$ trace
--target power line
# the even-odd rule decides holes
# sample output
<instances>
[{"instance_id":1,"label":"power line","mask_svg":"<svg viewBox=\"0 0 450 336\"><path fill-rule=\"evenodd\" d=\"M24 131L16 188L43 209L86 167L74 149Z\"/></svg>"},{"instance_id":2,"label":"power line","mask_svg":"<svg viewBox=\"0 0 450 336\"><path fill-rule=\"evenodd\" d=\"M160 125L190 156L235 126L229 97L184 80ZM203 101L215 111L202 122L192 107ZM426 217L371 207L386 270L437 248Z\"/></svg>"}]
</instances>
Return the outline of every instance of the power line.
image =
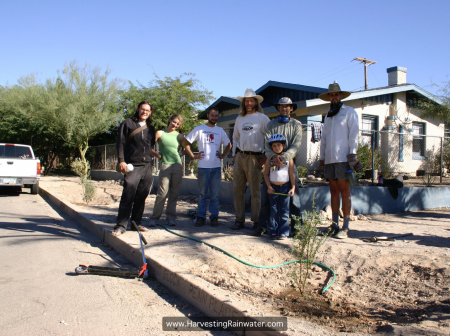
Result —
<instances>
[{"instance_id":1,"label":"power line","mask_svg":"<svg viewBox=\"0 0 450 336\"><path fill-rule=\"evenodd\" d=\"M344 69L337 71L333 72L328 75L320 77L316 77L317 79L313 81L309 82L310 84L318 82L324 79L335 75L339 73L347 70L354 67L354 66L358 64L354 64Z\"/></svg>"},{"instance_id":2,"label":"power line","mask_svg":"<svg viewBox=\"0 0 450 336\"><path fill-rule=\"evenodd\" d=\"M328 77L334 76L336 74L347 70L355 66L357 64L354 64L344 69L336 71L332 73L326 72L320 75L319 75L308 81L307 80L305 85L310 85L324 79ZM348 64L347 62L346 64L342 66L344 66ZM334 68L336 69L340 68L338 67L339 68ZM342 67L341 65L340 67Z\"/></svg>"}]
</instances>

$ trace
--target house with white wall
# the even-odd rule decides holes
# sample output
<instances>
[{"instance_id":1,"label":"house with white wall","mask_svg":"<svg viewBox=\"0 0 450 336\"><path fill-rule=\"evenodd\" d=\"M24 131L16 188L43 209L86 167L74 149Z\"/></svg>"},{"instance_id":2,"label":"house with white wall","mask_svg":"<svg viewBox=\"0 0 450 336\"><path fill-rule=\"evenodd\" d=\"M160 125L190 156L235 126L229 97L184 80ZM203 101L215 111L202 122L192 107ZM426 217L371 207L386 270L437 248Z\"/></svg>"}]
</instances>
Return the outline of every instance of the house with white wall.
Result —
<instances>
[{"instance_id":1,"label":"house with white wall","mask_svg":"<svg viewBox=\"0 0 450 336\"><path fill-rule=\"evenodd\" d=\"M445 127L444 122L423 118L420 111L414 107L417 100L428 100L440 104L439 99L417 85L407 83L406 77L407 69L399 66L387 69L388 77L388 86L354 92L347 98L343 100L344 104L353 107L359 116L361 134L359 143L368 143L379 149L381 154L385 159L392 173L405 173L413 176L420 170L425 170L434 163L434 158L440 149L441 139L444 135ZM278 82L274 81L268 81L255 92L265 98L261 105L265 114L271 119L276 117L278 113L274 106L281 97L290 97L298 108L293 112L293 116L305 125L302 140L302 147L298 154L297 161L299 165L306 166L310 170L317 170L320 142L312 143L310 123L322 123L329 109L329 103L318 98L319 94L327 92L327 88L323 88ZM240 102L237 98L222 96L209 106L204 112L199 115L199 119L206 119L206 111L213 107L219 108L220 116L217 125L231 131L227 134L232 135L231 130L240 111Z\"/></svg>"}]
</instances>

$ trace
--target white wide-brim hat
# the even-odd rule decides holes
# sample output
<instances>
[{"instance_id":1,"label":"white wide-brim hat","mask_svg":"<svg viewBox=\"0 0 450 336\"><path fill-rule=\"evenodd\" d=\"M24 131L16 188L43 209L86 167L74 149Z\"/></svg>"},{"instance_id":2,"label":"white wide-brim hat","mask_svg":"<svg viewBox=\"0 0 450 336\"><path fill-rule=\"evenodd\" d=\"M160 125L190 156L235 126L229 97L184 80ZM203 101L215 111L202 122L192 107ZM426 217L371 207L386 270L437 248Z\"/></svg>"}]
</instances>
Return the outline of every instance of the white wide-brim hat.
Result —
<instances>
[{"instance_id":1,"label":"white wide-brim hat","mask_svg":"<svg viewBox=\"0 0 450 336\"><path fill-rule=\"evenodd\" d=\"M320 94L318 97L319 98L325 101L330 101L329 94L329 93L336 92L341 92L341 99L344 99L350 96L351 94L351 92L341 90L339 84L335 81L334 83L329 85L328 92Z\"/></svg>"},{"instance_id":2,"label":"white wide-brim hat","mask_svg":"<svg viewBox=\"0 0 450 336\"><path fill-rule=\"evenodd\" d=\"M251 89L247 89L243 97L239 96L236 98L242 102L245 98L254 98L260 103L265 99L262 96L258 95L256 95L255 91Z\"/></svg>"}]
</instances>

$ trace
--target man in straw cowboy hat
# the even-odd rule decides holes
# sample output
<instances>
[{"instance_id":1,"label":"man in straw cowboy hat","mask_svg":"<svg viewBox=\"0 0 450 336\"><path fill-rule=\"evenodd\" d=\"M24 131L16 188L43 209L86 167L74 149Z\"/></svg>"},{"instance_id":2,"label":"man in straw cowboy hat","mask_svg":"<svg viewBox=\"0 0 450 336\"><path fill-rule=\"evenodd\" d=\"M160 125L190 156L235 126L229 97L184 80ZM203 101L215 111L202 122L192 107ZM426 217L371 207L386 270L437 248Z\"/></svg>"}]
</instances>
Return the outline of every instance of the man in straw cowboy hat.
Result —
<instances>
[{"instance_id":1,"label":"man in straw cowboy hat","mask_svg":"<svg viewBox=\"0 0 450 336\"><path fill-rule=\"evenodd\" d=\"M287 97L283 97L274 105L280 114L274 119L269 122L266 127L265 142L265 153L266 157L271 159L272 164L277 167L281 167L283 163L293 159L295 164L295 158L300 149L302 136L302 127L301 122L291 117L291 113L297 109L297 105L293 103L291 99ZM267 191L267 186L263 184L261 208L259 226L252 235L260 236L267 228L270 206ZM270 137L275 134L281 134L286 138L285 149L282 155L278 155L273 151L269 142ZM296 187L294 195L290 200L290 215L300 216L300 201L298 189ZM295 165L294 170L296 185L298 182L298 173Z\"/></svg>"},{"instance_id":2,"label":"man in straw cowboy hat","mask_svg":"<svg viewBox=\"0 0 450 336\"><path fill-rule=\"evenodd\" d=\"M351 201L350 184L346 179L347 172L351 170L360 170L363 166L358 160L356 155L358 146L359 128L358 116L355 110L351 107L345 105L340 101L348 97L352 94L346 91L342 91L336 82L329 85L328 92L320 94L318 98L331 103L329 111L324 121L320 150L319 167L324 173L329 182L331 196L332 218L333 223L328 229L329 233L340 239L348 238L349 230L349 219L351 208ZM342 229L339 228L339 217L340 195L342 198L342 208L344 217L344 221Z\"/></svg>"},{"instance_id":3,"label":"man in straw cowboy hat","mask_svg":"<svg viewBox=\"0 0 450 336\"><path fill-rule=\"evenodd\" d=\"M244 228L245 218L245 202L244 198L247 182L249 186L251 197L251 219L254 223L254 227L258 227L259 216L261 204L261 167L265 160L263 152L264 148L265 127L269 121L268 117L262 113L263 111L260 104L263 100L262 96L258 95L251 89L247 89L243 97L237 97L241 101L240 114L235 121L233 137L233 145L232 154L234 159L233 174L234 204L236 215L236 220L231 229L238 230Z\"/></svg>"}]
</instances>

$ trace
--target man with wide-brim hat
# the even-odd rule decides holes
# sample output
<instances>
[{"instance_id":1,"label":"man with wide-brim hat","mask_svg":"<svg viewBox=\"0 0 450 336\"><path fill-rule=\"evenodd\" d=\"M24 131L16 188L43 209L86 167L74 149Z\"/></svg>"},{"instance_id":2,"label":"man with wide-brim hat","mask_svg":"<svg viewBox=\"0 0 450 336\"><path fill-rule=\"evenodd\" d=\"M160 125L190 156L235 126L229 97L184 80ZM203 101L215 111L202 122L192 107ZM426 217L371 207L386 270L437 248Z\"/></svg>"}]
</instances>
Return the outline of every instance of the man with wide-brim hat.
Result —
<instances>
[{"instance_id":1,"label":"man with wide-brim hat","mask_svg":"<svg viewBox=\"0 0 450 336\"><path fill-rule=\"evenodd\" d=\"M340 239L348 238L349 232L349 225L351 206L351 201L350 184L346 178L354 170L359 170L364 167L357 159L357 153L359 134L359 123L358 116L355 110L351 107L344 105L341 100L348 97L352 94L346 91L342 91L338 83L329 84L328 92L320 94L318 98L331 103L329 112L325 118L321 141L320 150L319 167L324 173L329 182L331 196L332 218L333 223L328 229L329 234ZM340 196L342 199L342 207L344 218L344 223L342 228L339 227L339 218Z\"/></svg>"},{"instance_id":2,"label":"man with wide-brim hat","mask_svg":"<svg viewBox=\"0 0 450 336\"><path fill-rule=\"evenodd\" d=\"M264 150L264 145L265 129L269 119L263 112L260 104L263 100L262 96L258 95L251 89L246 89L244 96L237 97L241 102L240 113L235 122L233 136L233 144L232 153L234 161L233 170L233 182L234 204L236 216L235 224L231 228L236 231L244 228L245 218L245 199L246 183L249 186L251 198L251 219L255 226L258 225L261 202L261 184L262 176L261 169L262 165L265 161Z\"/></svg>"},{"instance_id":3,"label":"man with wide-brim hat","mask_svg":"<svg viewBox=\"0 0 450 336\"><path fill-rule=\"evenodd\" d=\"M269 122L266 127L265 140L265 151L266 157L271 159L271 164L280 168L284 162L293 159L295 164L295 159L300 150L302 135L302 127L301 122L291 117L291 113L297 109L297 104L294 104L289 97L282 97L275 106L279 113L277 117ZM270 212L270 205L267 190L267 186L263 184L261 200L261 207L259 227L255 229L254 235L259 236L264 231L266 231ZM285 149L283 155L277 155L272 149L269 140L274 134L281 134L286 138ZM300 216L300 207L299 188L295 188L294 196L290 200L290 215ZM296 184L298 184L298 172L295 165L294 170Z\"/></svg>"}]
</instances>

